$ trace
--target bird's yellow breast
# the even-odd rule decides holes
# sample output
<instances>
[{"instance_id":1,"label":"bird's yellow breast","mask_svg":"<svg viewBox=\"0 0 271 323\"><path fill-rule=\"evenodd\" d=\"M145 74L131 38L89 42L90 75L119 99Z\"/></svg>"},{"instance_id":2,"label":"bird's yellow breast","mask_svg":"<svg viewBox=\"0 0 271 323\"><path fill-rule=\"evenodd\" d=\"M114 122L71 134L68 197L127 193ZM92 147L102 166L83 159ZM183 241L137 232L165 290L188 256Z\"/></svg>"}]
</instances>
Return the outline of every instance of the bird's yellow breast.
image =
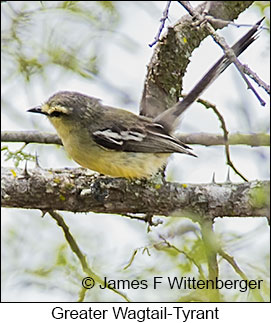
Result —
<instances>
[{"instance_id":1,"label":"bird's yellow breast","mask_svg":"<svg viewBox=\"0 0 271 323\"><path fill-rule=\"evenodd\" d=\"M115 177L138 178L142 178L149 177L157 172L166 162L170 154L160 153L152 154L154 153L148 153L128 152L116 151L105 149L97 145L90 144L82 146L69 142L72 140L64 140L64 145L68 153L77 163L86 168L99 172L99 173Z\"/></svg>"}]
</instances>

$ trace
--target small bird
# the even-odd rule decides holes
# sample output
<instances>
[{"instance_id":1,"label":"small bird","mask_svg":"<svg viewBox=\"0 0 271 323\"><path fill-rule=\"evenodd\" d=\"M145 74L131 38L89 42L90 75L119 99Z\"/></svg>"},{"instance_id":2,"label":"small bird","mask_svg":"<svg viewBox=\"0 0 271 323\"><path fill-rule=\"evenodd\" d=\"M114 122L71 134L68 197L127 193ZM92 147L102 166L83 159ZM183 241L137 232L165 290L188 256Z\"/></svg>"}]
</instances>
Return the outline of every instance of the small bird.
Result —
<instances>
[{"instance_id":1,"label":"small bird","mask_svg":"<svg viewBox=\"0 0 271 323\"><path fill-rule=\"evenodd\" d=\"M56 130L67 152L73 160L84 167L109 176L133 179L150 177L166 164L168 157L173 153L182 153L197 157L187 145L174 136L180 116L199 96L232 62L224 55L206 74L187 95L183 100L178 102L171 108L159 115L154 119L150 119L119 108L115 108L102 104L102 100L76 92L62 91L53 95L43 104L27 111L46 115ZM257 33L262 19L248 31L232 48L236 56L240 55L257 37Z\"/></svg>"}]
</instances>

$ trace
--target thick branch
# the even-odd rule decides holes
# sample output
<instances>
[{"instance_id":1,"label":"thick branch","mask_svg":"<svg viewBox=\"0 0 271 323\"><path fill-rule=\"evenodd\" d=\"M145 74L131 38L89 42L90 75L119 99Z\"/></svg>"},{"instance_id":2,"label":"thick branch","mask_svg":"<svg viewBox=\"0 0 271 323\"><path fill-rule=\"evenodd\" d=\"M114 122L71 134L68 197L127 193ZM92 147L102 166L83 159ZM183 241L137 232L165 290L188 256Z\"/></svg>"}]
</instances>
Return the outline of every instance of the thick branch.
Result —
<instances>
[{"instance_id":1,"label":"thick branch","mask_svg":"<svg viewBox=\"0 0 271 323\"><path fill-rule=\"evenodd\" d=\"M74 169L46 170L39 168L31 169L27 174L21 169L2 168L2 206L16 208L35 208L43 210L55 209L76 212L93 212L125 214L130 213L156 214L168 216L187 216L198 215L202 218L211 218L228 216L247 217L252 216L259 217L268 216L268 199L266 195L270 182L261 182L257 181L239 184L230 183L220 184L204 184L200 185L169 183L157 183L142 181L131 181L120 178L112 178L92 175L88 175L86 170L78 168Z\"/></svg>"},{"instance_id":2,"label":"thick branch","mask_svg":"<svg viewBox=\"0 0 271 323\"><path fill-rule=\"evenodd\" d=\"M39 132L37 131L1 131L1 142L22 142L26 143L55 144L62 144L60 138L56 134ZM228 136L230 145L238 145L261 146L270 146L270 135L265 133L245 134L237 133L233 133ZM193 133L191 134L182 134L178 135L178 138L187 144L194 144L207 146L216 145L224 145L225 143L224 136L218 134L208 133Z\"/></svg>"},{"instance_id":3,"label":"thick branch","mask_svg":"<svg viewBox=\"0 0 271 323\"><path fill-rule=\"evenodd\" d=\"M155 48L154 53L149 64L144 86L140 107L140 114L152 117L156 116L175 104L178 101L182 91L182 80L190 60L191 54L210 33L204 28L191 28L192 24L192 17L189 15L184 15L173 27L169 27L167 32L162 38ZM253 3L253 1L210 1L208 14L216 18L228 21L234 20L241 13ZM206 1L194 9L201 13L206 7ZM225 24L214 24L215 29L224 27Z\"/></svg>"}]
</instances>

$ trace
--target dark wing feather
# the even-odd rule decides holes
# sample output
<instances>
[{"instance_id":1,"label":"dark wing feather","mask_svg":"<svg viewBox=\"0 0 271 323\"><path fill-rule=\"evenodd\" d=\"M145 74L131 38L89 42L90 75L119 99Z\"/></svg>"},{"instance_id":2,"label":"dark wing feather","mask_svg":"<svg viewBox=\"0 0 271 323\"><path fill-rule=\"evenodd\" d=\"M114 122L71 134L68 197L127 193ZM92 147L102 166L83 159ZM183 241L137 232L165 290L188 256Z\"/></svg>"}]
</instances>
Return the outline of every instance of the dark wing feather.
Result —
<instances>
[{"instance_id":1,"label":"dark wing feather","mask_svg":"<svg viewBox=\"0 0 271 323\"><path fill-rule=\"evenodd\" d=\"M145 118L136 116L137 120L129 127L124 126L125 122L120 122L124 120L115 120L114 124L110 127L94 131L92 135L95 142L105 148L118 151L152 153L171 153L176 152L183 153L195 156L195 155L186 149L192 149L183 143L181 141L174 137L165 133L162 126L145 119Z\"/></svg>"}]
</instances>

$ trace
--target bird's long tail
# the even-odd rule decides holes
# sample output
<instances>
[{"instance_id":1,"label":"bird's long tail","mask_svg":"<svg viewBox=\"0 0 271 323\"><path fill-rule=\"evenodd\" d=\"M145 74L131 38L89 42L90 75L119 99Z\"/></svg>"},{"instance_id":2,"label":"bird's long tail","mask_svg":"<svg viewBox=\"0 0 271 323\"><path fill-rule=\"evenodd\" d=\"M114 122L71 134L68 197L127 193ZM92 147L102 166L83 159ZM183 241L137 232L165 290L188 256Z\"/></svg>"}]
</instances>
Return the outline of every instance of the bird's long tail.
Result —
<instances>
[{"instance_id":1,"label":"bird's long tail","mask_svg":"<svg viewBox=\"0 0 271 323\"><path fill-rule=\"evenodd\" d=\"M213 66L194 87L185 97L183 100L178 102L171 108L156 117L154 121L162 125L163 125L164 129L169 133L175 130L175 128L181 115L208 87L232 62L225 54ZM247 33L232 46L232 48L236 56L239 56L252 43L258 38L259 30L261 22L265 19L263 18L255 24Z\"/></svg>"}]
</instances>

